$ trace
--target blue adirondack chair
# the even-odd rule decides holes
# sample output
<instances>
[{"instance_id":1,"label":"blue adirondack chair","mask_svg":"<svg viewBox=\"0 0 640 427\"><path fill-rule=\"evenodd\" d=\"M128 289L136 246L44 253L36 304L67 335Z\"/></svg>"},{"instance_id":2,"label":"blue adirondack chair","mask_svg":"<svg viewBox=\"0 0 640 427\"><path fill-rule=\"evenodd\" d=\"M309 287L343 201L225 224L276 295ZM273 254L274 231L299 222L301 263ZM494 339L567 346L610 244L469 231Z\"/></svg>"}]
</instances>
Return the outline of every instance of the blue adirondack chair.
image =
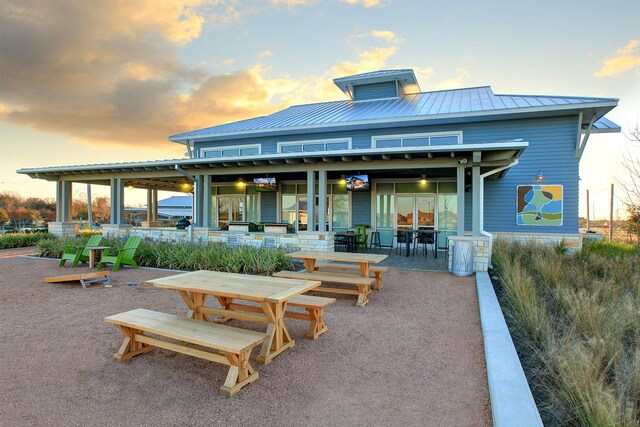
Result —
<instances>
[{"instance_id":1,"label":"blue adirondack chair","mask_svg":"<svg viewBox=\"0 0 640 427\"><path fill-rule=\"evenodd\" d=\"M142 238L138 237L132 236L127 239L123 248L118 250L116 254L111 254L109 249L105 250L98 265L97 269L100 270L103 268L104 264L109 263L113 264L113 272L118 271L121 265L129 265L134 268L138 268L137 262L133 258Z\"/></svg>"},{"instance_id":2,"label":"blue adirondack chair","mask_svg":"<svg viewBox=\"0 0 640 427\"><path fill-rule=\"evenodd\" d=\"M102 239L102 235L96 234L90 237L86 245L82 247L75 249L71 246L66 246L63 251L59 266L64 266L67 261L71 261L71 267L77 267L79 262L85 263L89 262L89 252L88 247L94 247L99 246Z\"/></svg>"}]
</instances>

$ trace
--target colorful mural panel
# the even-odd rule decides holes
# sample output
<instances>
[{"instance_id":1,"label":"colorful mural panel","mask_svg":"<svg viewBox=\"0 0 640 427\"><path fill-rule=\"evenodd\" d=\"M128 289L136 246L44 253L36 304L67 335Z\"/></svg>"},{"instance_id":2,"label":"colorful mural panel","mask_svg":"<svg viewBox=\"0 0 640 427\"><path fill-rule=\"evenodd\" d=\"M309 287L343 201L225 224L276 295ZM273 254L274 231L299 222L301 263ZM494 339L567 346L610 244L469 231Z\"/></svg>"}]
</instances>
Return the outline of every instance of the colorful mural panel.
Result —
<instances>
[{"instance_id":1,"label":"colorful mural panel","mask_svg":"<svg viewBox=\"0 0 640 427\"><path fill-rule=\"evenodd\" d=\"M522 185L517 187L517 216L516 221L517 225L550 226L561 226L563 219L563 185Z\"/></svg>"}]
</instances>

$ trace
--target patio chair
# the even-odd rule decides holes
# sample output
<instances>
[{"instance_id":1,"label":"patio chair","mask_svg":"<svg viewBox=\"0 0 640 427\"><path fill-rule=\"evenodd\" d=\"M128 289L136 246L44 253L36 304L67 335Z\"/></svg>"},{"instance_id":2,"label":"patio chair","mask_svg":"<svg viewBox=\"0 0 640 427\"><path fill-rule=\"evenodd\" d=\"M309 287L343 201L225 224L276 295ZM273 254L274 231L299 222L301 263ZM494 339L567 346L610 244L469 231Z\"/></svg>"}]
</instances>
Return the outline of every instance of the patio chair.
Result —
<instances>
[{"instance_id":1,"label":"patio chair","mask_svg":"<svg viewBox=\"0 0 640 427\"><path fill-rule=\"evenodd\" d=\"M71 267L77 267L79 262L85 263L89 262L89 247L94 247L99 246L102 239L102 235L96 234L90 237L87 243L84 247L80 247L75 249L71 246L67 246L64 248L62 256L59 265L61 267L65 265L66 261L71 261Z\"/></svg>"},{"instance_id":2,"label":"patio chair","mask_svg":"<svg viewBox=\"0 0 640 427\"><path fill-rule=\"evenodd\" d=\"M137 262L133 258L142 238L136 236L132 236L127 239L123 248L118 250L116 254L112 255L110 249L106 249L102 256L97 268L99 270L103 269L104 264L109 263L113 264L113 272L118 271L121 265L128 265L134 268L138 268Z\"/></svg>"},{"instance_id":3,"label":"patio chair","mask_svg":"<svg viewBox=\"0 0 640 427\"><path fill-rule=\"evenodd\" d=\"M356 241L356 249L359 248L363 248L366 253L367 249L367 244L368 236L366 232L366 226L358 225L356 227L356 234L358 235Z\"/></svg>"},{"instance_id":4,"label":"patio chair","mask_svg":"<svg viewBox=\"0 0 640 427\"><path fill-rule=\"evenodd\" d=\"M406 234L404 230L396 230L395 232L396 248L396 254L403 251L407 241L408 238L410 244L414 244L413 234L411 233Z\"/></svg>"},{"instance_id":5,"label":"patio chair","mask_svg":"<svg viewBox=\"0 0 640 427\"><path fill-rule=\"evenodd\" d=\"M417 244L422 245L423 253L426 258L428 250L428 245L431 245L435 256L436 246L435 235L431 233L419 233L417 239ZM433 229L432 227L426 227L421 230L426 230ZM414 255L415 253L415 245L414 247Z\"/></svg>"}]
</instances>

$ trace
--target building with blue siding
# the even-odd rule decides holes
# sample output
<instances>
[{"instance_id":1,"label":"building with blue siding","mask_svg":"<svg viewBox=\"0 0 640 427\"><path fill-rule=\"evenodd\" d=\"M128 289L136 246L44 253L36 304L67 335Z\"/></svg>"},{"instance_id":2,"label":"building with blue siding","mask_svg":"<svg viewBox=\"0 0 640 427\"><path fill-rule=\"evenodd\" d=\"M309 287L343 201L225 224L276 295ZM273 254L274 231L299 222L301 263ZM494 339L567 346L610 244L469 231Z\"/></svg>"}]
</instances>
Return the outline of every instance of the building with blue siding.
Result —
<instances>
[{"instance_id":1,"label":"building with blue siding","mask_svg":"<svg viewBox=\"0 0 640 427\"><path fill-rule=\"evenodd\" d=\"M434 228L440 230L438 246L444 247L447 238L477 237L501 234L508 236L548 236L565 239L578 235L578 175L580 158L591 133L619 132L621 128L604 117L619 101L613 98L494 94L490 86L427 92L421 92L412 69L384 70L337 78L333 82L346 95L344 100L293 106L269 115L171 135L168 140L185 146L189 158L146 162L24 169L17 172L58 182L58 223L70 222L71 182L84 182L112 186L112 225L123 225L124 187L147 188L150 220L158 190L193 192L193 217L196 228L214 232L227 229L233 222L286 223L297 233L307 232L330 233L364 225L380 234L383 244L393 244L393 236L401 229ZM258 177L276 181L267 191L253 184Z\"/></svg>"}]
</instances>

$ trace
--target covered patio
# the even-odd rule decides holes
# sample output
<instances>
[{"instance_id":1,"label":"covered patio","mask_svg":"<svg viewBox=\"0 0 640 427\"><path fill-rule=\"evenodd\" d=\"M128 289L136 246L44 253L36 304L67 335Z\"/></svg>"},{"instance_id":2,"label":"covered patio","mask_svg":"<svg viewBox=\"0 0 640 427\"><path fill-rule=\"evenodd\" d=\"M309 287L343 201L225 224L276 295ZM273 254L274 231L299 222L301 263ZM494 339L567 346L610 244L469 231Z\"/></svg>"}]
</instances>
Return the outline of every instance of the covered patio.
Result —
<instances>
[{"instance_id":1,"label":"covered patio","mask_svg":"<svg viewBox=\"0 0 640 427\"><path fill-rule=\"evenodd\" d=\"M218 158L212 157L127 163L23 169L18 172L37 178L54 181L57 187L57 222L49 224L50 231L61 236L76 234L71 215L72 187L74 183L111 186L111 221L102 228L106 234L133 234L157 240L212 242L225 242L229 233L242 233L241 244L261 245L265 234L274 235L277 246L319 250L333 250L333 233L365 225L368 233L378 232L384 246L394 245L392 237L397 231L425 225L442 231L437 244L441 248L466 234L483 240L483 197L484 179L499 179L516 162L529 143L521 140L511 140L492 143L328 151L286 153ZM158 191L175 191L193 195L192 226L187 231L162 228L158 218ZM125 221L125 187L147 190L146 221L134 228ZM346 192L345 175L367 175L371 183L370 192ZM233 222L288 224L288 230L256 230L229 227ZM276 192L258 192L250 185L256 177L273 177L279 185ZM337 200L345 200L347 210L339 211L333 203ZM431 195L426 201L427 208L420 208L419 194ZM444 193L449 194L446 207L439 200ZM326 220L319 221L320 212L326 212Z\"/></svg>"}]
</instances>

